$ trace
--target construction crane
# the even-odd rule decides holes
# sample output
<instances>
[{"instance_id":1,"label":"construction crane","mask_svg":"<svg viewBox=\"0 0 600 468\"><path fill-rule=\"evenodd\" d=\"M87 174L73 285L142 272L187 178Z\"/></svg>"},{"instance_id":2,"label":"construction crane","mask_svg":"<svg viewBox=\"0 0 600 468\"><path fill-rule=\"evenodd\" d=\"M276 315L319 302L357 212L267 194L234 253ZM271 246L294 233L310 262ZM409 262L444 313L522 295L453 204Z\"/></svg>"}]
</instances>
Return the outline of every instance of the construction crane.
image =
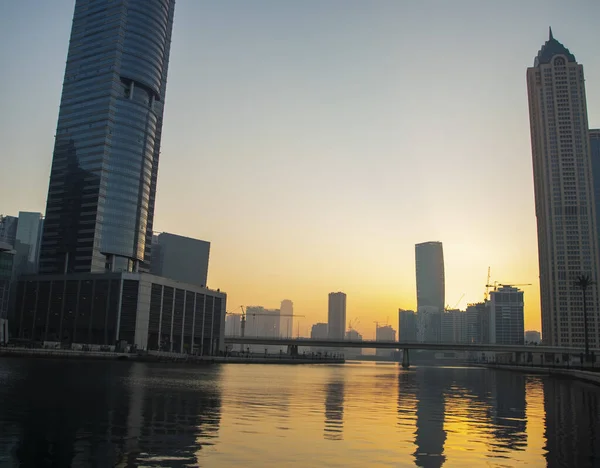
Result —
<instances>
[{"instance_id":1,"label":"construction crane","mask_svg":"<svg viewBox=\"0 0 600 468\"><path fill-rule=\"evenodd\" d=\"M247 319L247 315L254 317L259 316L266 316L275 317L273 316L282 317L305 317L304 315L292 314L287 314L265 313L259 313L261 312L256 313L250 312L252 313L247 314L243 306L238 306L242 313L234 313L239 309L234 309L234 311L225 313L229 315L234 315L241 316L241 337L245 337L245 328Z\"/></svg>"},{"instance_id":2,"label":"construction crane","mask_svg":"<svg viewBox=\"0 0 600 468\"><path fill-rule=\"evenodd\" d=\"M463 293L460 297L458 301L456 303L452 308L447 304L445 309L446 311L456 309L459 304L464 297L465 295L465 293Z\"/></svg>"},{"instance_id":3,"label":"construction crane","mask_svg":"<svg viewBox=\"0 0 600 468\"><path fill-rule=\"evenodd\" d=\"M350 321L348 325L349 330L354 330L354 329L360 322L361 321L357 318Z\"/></svg>"},{"instance_id":4,"label":"construction crane","mask_svg":"<svg viewBox=\"0 0 600 468\"><path fill-rule=\"evenodd\" d=\"M496 281L495 280L493 284L486 284L486 288L493 288L493 291L497 291L498 287L513 287L528 286L532 286L532 284L530 283L515 284L501 283L500 283ZM486 292L486 302L489 295L487 289Z\"/></svg>"},{"instance_id":5,"label":"construction crane","mask_svg":"<svg viewBox=\"0 0 600 468\"><path fill-rule=\"evenodd\" d=\"M491 267L489 265L488 267L487 278L486 285L486 289L484 295L484 302L487 302L489 294L489 288L491 271Z\"/></svg>"}]
</instances>

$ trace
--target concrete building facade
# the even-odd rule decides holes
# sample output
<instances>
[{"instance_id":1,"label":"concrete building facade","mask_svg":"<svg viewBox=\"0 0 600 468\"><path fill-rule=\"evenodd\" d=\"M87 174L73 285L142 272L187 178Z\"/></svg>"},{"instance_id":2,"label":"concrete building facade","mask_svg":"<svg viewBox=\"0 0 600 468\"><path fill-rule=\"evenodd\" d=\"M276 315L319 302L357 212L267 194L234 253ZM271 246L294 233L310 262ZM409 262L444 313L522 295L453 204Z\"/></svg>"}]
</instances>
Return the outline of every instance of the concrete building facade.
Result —
<instances>
[{"instance_id":1,"label":"concrete building facade","mask_svg":"<svg viewBox=\"0 0 600 468\"><path fill-rule=\"evenodd\" d=\"M396 341L396 331L389 325L385 325L383 326L377 326L376 331L376 341ZM395 352L395 350L387 349L382 349L376 348L376 356L388 358L392 356Z\"/></svg>"},{"instance_id":2,"label":"concrete building facade","mask_svg":"<svg viewBox=\"0 0 600 468\"><path fill-rule=\"evenodd\" d=\"M328 338L334 340L343 340L346 332L346 301L347 297L345 293L341 292L331 292L328 297Z\"/></svg>"},{"instance_id":3,"label":"concrete building facade","mask_svg":"<svg viewBox=\"0 0 600 468\"><path fill-rule=\"evenodd\" d=\"M77 345L95 345L112 347L133 346L139 349L210 355L224 350L224 336L226 297L224 293L143 273L116 272L102 274L84 273L80 274L23 276L18 284L16 305L18 314L15 325L15 338L41 343L45 342L64 347L73 347Z\"/></svg>"},{"instance_id":4,"label":"concrete building facade","mask_svg":"<svg viewBox=\"0 0 600 468\"><path fill-rule=\"evenodd\" d=\"M415 312L411 310L407 310L399 309L399 326L398 331L399 337L399 341L406 342L417 342L417 318Z\"/></svg>"},{"instance_id":5,"label":"concrete building facade","mask_svg":"<svg viewBox=\"0 0 600 468\"><path fill-rule=\"evenodd\" d=\"M543 340L546 345L584 347L583 294L575 285L578 275L589 274L594 281L598 281L599 261L595 199L594 195L584 74L583 67L566 47L554 38L551 29L549 38L539 51L532 67L527 69L527 81L534 180L535 205L537 221ZM598 288L590 288L587 295L589 315L590 347L600 347L600 304L598 298Z\"/></svg>"},{"instance_id":6,"label":"concrete building facade","mask_svg":"<svg viewBox=\"0 0 600 468\"><path fill-rule=\"evenodd\" d=\"M491 344L516 345L524 345L524 293L517 288L509 286L502 286L500 289L490 292L490 300L487 305L489 308L489 322L490 328L489 335Z\"/></svg>"},{"instance_id":7,"label":"concrete building facade","mask_svg":"<svg viewBox=\"0 0 600 468\"><path fill-rule=\"evenodd\" d=\"M442 326L441 341L444 343L468 343L467 324L467 312L456 309L445 310L442 316Z\"/></svg>"}]
</instances>

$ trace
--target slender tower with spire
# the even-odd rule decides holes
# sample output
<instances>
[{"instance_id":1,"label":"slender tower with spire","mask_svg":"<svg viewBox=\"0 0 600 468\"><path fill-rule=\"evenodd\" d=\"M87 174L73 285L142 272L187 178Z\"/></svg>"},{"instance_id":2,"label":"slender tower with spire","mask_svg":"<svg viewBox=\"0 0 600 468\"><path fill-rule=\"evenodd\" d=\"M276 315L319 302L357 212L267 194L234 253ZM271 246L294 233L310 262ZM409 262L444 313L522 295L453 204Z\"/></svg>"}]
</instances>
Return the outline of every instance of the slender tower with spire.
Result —
<instances>
[{"instance_id":1,"label":"slender tower with spire","mask_svg":"<svg viewBox=\"0 0 600 468\"><path fill-rule=\"evenodd\" d=\"M586 273L595 281L599 280L598 242L593 187L583 66L577 63L575 57L565 46L555 39L550 27L549 37L534 59L534 65L527 70L527 77L536 213L537 221L543 340L546 345L584 347L584 319L582 291L574 284L578 276ZM588 328L591 348L600 346L600 312L597 286L587 291Z\"/></svg>"}]
</instances>

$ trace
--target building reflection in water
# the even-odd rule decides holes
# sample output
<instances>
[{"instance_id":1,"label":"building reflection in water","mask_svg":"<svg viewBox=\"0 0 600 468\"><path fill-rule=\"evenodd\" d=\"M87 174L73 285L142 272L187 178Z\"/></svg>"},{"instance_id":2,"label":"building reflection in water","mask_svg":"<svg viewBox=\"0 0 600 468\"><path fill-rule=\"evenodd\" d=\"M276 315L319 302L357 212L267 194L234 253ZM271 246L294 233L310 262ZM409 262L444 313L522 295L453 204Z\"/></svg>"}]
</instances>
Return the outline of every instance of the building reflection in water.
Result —
<instances>
[{"instance_id":1,"label":"building reflection in water","mask_svg":"<svg viewBox=\"0 0 600 468\"><path fill-rule=\"evenodd\" d=\"M438 468L442 466L446 458L444 454L444 445L446 438L446 433L444 429L444 417L445 405L444 397L445 385L452 383L439 378L445 375L435 368L422 367L414 373L416 381L416 424L415 443L417 447L414 453L416 466L427 468Z\"/></svg>"},{"instance_id":2,"label":"building reflection in water","mask_svg":"<svg viewBox=\"0 0 600 468\"><path fill-rule=\"evenodd\" d=\"M546 445L546 459L548 468L559 467L600 467L600 394L597 387L587 384L573 385L570 380L553 379L549 378L544 381L544 406L546 417L545 431Z\"/></svg>"},{"instance_id":3,"label":"building reflection in water","mask_svg":"<svg viewBox=\"0 0 600 468\"><path fill-rule=\"evenodd\" d=\"M524 451L527 445L526 400L526 381L527 377L523 374L510 372L490 372L492 397L491 401L493 420L492 418L494 440L489 444L493 447L492 451Z\"/></svg>"},{"instance_id":4,"label":"building reflection in water","mask_svg":"<svg viewBox=\"0 0 600 468\"><path fill-rule=\"evenodd\" d=\"M324 438L330 440L343 440L344 397L345 387L344 374L342 370L332 373L332 377L325 386L325 417Z\"/></svg>"},{"instance_id":5,"label":"building reflection in water","mask_svg":"<svg viewBox=\"0 0 600 468\"><path fill-rule=\"evenodd\" d=\"M198 371L193 369L171 369L161 366L149 366L139 363L80 362L67 365L62 361L23 361L22 375L13 389L15 396L7 401L22 402L23 407L10 409L0 404L0 421L14 420L14 425L5 429L16 437L11 454L0 453L0 460L10 459L13 465L38 467L47 466L109 466L132 467L142 465L176 467L197 466L197 451L212 443L219 429L221 406L218 367ZM2 447L9 445L3 440Z\"/></svg>"}]
</instances>

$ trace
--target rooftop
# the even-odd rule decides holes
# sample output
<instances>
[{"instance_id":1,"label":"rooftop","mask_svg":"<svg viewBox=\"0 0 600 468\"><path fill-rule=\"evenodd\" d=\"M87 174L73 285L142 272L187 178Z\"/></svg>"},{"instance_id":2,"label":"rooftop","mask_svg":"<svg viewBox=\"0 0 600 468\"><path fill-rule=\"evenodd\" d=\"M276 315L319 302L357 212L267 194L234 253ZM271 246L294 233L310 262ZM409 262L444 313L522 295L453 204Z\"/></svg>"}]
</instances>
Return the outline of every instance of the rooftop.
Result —
<instances>
[{"instance_id":1,"label":"rooftop","mask_svg":"<svg viewBox=\"0 0 600 468\"><path fill-rule=\"evenodd\" d=\"M551 27L549 29L549 38L538 52L537 56L534 60L534 66L536 67L542 64L548 64L555 55L563 55L567 57L568 62L576 62L575 56L561 43L554 38Z\"/></svg>"}]
</instances>

